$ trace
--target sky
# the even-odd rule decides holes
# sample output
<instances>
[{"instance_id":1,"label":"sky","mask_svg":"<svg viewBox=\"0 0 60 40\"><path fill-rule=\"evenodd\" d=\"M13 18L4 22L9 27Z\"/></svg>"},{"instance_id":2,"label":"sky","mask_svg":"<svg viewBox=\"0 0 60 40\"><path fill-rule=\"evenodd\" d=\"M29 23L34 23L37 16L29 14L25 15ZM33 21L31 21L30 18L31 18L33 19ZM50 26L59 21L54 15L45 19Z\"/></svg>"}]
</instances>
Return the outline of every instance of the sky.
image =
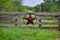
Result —
<instances>
[{"instance_id":1,"label":"sky","mask_svg":"<svg viewBox=\"0 0 60 40\"><path fill-rule=\"evenodd\" d=\"M33 7L37 5L38 4L40 4L44 1L42 0L23 0L23 5L28 6L32 6Z\"/></svg>"}]
</instances>

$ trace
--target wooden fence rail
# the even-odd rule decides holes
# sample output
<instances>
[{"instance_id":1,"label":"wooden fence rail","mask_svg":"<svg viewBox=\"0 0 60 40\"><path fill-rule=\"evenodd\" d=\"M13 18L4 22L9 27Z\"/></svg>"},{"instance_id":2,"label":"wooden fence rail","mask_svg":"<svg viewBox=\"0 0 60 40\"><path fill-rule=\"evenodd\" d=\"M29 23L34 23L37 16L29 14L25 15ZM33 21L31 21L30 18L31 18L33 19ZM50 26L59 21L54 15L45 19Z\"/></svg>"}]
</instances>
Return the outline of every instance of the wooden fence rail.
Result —
<instances>
[{"instance_id":1,"label":"wooden fence rail","mask_svg":"<svg viewBox=\"0 0 60 40\"><path fill-rule=\"evenodd\" d=\"M58 25L59 31L60 29L60 13L44 13L38 12L40 13L32 13L40 18L37 20L40 21L38 22L42 24L39 24L40 29L42 25L43 24L51 24L55 25L53 24ZM21 16L17 16L20 15L22 15L20 14L24 15L28 13L29 12L7 12L3 11L5 12L1 11L0 10L0 14L4 15L2 16L0 16L0 25L1 24L15 24L16 27L18 24L24 24L20 22L17 21L19 20ZM58 20L58 22L57 23L49 22L42 22L42 20ZM56 18L41 18L42 14L44 16L59 16ZM6 22L1 21L2 20L14 20L14 22L8 22L4 21ZM5 16L5 14L10 15L15 15L13 16ZM22 19L23 19L23 18L22 17Z\"/></svg>"}]
</instances>

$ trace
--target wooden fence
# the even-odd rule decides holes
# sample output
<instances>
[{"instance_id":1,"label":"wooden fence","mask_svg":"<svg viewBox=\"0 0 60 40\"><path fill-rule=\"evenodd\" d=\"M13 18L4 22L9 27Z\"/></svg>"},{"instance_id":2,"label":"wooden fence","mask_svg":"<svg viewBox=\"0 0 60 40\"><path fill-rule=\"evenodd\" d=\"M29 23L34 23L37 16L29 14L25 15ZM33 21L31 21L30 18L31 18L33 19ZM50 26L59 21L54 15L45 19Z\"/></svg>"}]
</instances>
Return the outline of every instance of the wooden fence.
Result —
<instances>
[{"instance_id":1,"label":"wooden fence","mask_svg":"<svg viewBox=\"0 0 60 40\"><path fill-rule=\"evenodd\" d=\"M29 12L10 12L0 11L0 24L15 24L15 26L16 28L18 24L24 24L20 22L18 22L18 20L23 18L23 16L18 16L20 15L24 15L28 13ZM58 26L59 27L55 27L56 28L59 28L60 30L60 13L42 13L40 12L36 13L32 13L40 18L38 18L39 23L42 23L37 25L39 25L39 28L42 28L42 24L57 24ZM58 22L57 23L49 22L42 22L42 20L58 20ZM55 18L43 18L40 16L58 16ZM7 22L4 20L15 20L12 22ZM45 27L43 28L47 28L47 27ZM51 28L51 27L48 27L49 28ZM54 28L54 27L53 26L52 28ZM9 15L9 16L8 17L8 15ZM1 20L2 20L2 21L1 22ZM3 22L4 21L6 22Z\"/></svg>"}]
</instances>

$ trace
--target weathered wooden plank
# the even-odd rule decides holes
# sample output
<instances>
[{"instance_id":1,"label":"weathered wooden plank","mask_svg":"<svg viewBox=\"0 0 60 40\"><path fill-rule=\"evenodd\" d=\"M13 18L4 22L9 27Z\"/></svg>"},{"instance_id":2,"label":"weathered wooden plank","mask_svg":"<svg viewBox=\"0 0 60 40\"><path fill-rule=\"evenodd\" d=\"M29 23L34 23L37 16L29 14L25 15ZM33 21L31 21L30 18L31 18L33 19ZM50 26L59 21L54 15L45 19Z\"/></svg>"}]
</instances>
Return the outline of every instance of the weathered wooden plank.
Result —
<instances>
[{"instance_id":1,"label":"weathered wooden plank","mask_svg":"<svg viewBox=\"0 0 60 40\"><path fill-rule=\"evenodd\" d=\"M58 18L43 18L39 17L41 18L37 18L37 20L58 20Z\"/></svg>"},{"instance_id":2,"label":"weathered wooden plank","mask_svg":"<svg viewBox=\"0 0 60 40\"><path fill-rule=\"evenodd\" d=\"M15 16L0 16L0 19L20 19L20 17L19 16L13 17ZM58 18L39 18L42 20L58 20ZM23 19L22 17L21 19Z\"/></svg>"},{"instance_id":3,"label":"weathered wooden plank","mask_svg":"<svg viewBox=\"0 0 60 40\"><path fill-rule=\"evenodd\" d=\"M54 25L58 25L60 23L56 22L58 23L50 22L42 22L42 24L46 24L49 25L47 24L52 25L50 24Z\"/></svg>"},{"instance_id":4,"label":"weathered wooden plank","mask_svg":"<svg viewBox=\"0 0 60 40\"><path fill-rule=\"evenodd\" d=\"M0 16L0 20L6 20L10 19L10 17L4 16Z\"/></svg>"},{"instance_id":5,"label":"weathered wooden plank","mask_svg":"<svg viewBox=\"0 0 60 40\"><path fill-rule=\"evenodd\" d=\"M39 23L43 25L45 24L46 25L58 25L59 23L47 22L41 22L37 23L38 25Z\"/></svg>"},{"instance_id":6,"label":"weathered wooden plank","mask_svg":"<svg viewBox=\"0 0 60 40\"><path fill-rule=\"evenodd\" d=\"M23 24L23 22L0 22L0 24Z\"/></svg>"},{"instance_id":7,"label":"weathered wooden plank","mask_svg":"<svg viewBox=\"0 0 60 40\"><path fill-rule=\"evenodd\" d=\"M60 15L60 13L45 13L41 12L43 13L40 12L38 13L34 13L34 14L39 16L42 15L51 15L55 16Z\"/></svg>"},{"instance_id":8,"label":"weathered wooden plank","mask_svg":"<svg viewBox=\"0 0 60 40\"><path fill-rule=\"evenodd\" d=\"M40 27L40 29L58 29L58 27ZM39 30L39 27L17 27L20 28L26 28L37 29L38 28Z\"/></svg>"},{"instance_id":9,"label":"weathered wooden plank","mask_svg":"<svg viewBox=\"0 0 60 40\"><path fill-rule=\"evenodd\" d=\"M0 24L23 24L23 22L0 22ZM54 25L58 25L59 23L47 22L43 22L40 24L46 24L49 25L47 24L51 25L50 24ZM38 23L37 22L37 24L38 24Z\"/></svg>"},{"instance_id":10,"label":"weathered wooden plank","mask_svg":"<svg viewBox=\"0 0 60 40\"><path fill-rule=\"evenodd\" d=\"M13 16L0 16L0 20L12 20L16 17Z\"/></svg>"},{"instance_id":11,"label":"weathered wooden plank","mask_svg":"<svg viewBox=\"0 0 60 40\"><path fill-rule=\"evenodd\" d=\"M54 16L59 15L60 15L60 13L47 13L43 12L45 13L41 12L36 12L38 13L33 13L31 14L38 15L56 15ZM0 14L26 14L30 12L10 12L0 11Z\"/></svg>"},{"instance_id":12,"label":"weathered wooden plank","mask_svg":"<svg viewBox=\"0 0 60 40\"><path fill-rule=\"evenodd\" d=\"M15 24L15 22L0 22L0 24Z\"/></svg>"},{"instance_id":13,"label":"weathered wooden plank","mask_svg":"<svg viewBox=\"0 0 60 40\"><path fill-rule=\"evenodd\" d=\"M16 14L14 12L10 12L0 11L0 14Z\"/></svg>"},{"instance_id":14,"label":"weathered wooden plank","mask_svg":"<svg viewBox=\"0 0 60 40\"><path fill-rule=\"evenodd\" d=\"M10 12L0 11L0 14L27 14L29 12Z\"/></svg>"},{"instance_id":15,"label":"weathered wooden plank","mask_svg":"<svg viewBox=\"0 0 60 40\"><path fill-rule=\"evenodd\" d=\"M58 18L39 18L42 20L58 20ZM24 19L22 18L17 16L14 18L19 19Z\"/></svg>"},{"instance_id":16,"label":"weathered wooden plank","mask_svg":"<svg viewBox=\"0 0 60 40\"><path fill-rule=\"evenodd\" d=\"M58 27L54 27L56 26L52 27L41 27L41 29L58 29Z\"/></svg>"},{"instance_id":17,"label":"weathered wooden plank","mask_svg":"<svg viewBox=\"0 0 60 40\"><path fill-rule=\"evenodd\" d=\"M36 27L22 27L18 26L20 27L17 26L16 28L25 28L36 29L58 29L58 27L40 27L42 28ZM0 28L14 28L14 26L0 26Z\"/></svg>"},{"instance_id":18,"label":"weathered wooden plank","mask_svg":"<svg viewBox=\"0 0 60 40\"><path fill-rule=\"evenodd\" d=\"M13 16L0 16L2 18L6 18L9 17L7 18L11 17L15 17Z\"/></svg>"},{"instance_id":19,"label":"weathered wooden plank","mask_svg":"<svg viewBox=\"0 0 60 40\"><path fill-rule=\"evenodd\" d=\"M41 20L58 20L58 18L41 18Z\"/></svg>"}]
</instances>

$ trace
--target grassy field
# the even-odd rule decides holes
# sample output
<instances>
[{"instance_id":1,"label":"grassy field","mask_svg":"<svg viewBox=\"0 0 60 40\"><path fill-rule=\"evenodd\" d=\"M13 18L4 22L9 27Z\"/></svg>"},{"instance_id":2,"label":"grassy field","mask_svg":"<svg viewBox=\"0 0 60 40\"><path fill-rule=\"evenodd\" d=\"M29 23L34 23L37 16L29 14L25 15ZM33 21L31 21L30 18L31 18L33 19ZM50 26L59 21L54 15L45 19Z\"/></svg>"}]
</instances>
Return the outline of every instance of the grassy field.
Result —
<instances>
[{"instance_id":1,"label":"grassy field","mask_svg":"<svg viewBox=\"0 0 60 40\"><path fill-rule=\"evenodd\" d=\"M55 40L60 37L60 32L55 32L45 29L47 30L43 29L26 29L14 28L10 29L0 28L0 40Z\"/></svg>"},{"instance_id":2,"label":"grassy field","mask_svg":"<svg viewBox=\"0 0 60 40\"><path fill-rule=\"evenodd\" d=\"M0 40L56 40L57 38L60 38L60 32L53 32L52 30L48 30L48 29L21 29L21 28L0 28ZM29 27L30 26L30 27L39 27L38 24L32 25L30 23L29 25L25 25L25 24L18 24L19 27ZM54 23L57 23L58 22L58 20L42 20L42 22L54 22ZM0 26L12 26L12 27L15 26L15 24L0 24ZM51 27L51 26L58 26L58 25L49 24L47 25L47 24L43 24L42 26L49 27L50 26ZM18 22L23 22L24 21L19 19ZM25 20L24 20L25 21ZM36 22L36 21L35 21ZM38 21L37 21L38 22Z\"/></svg>"}]
</instances>

